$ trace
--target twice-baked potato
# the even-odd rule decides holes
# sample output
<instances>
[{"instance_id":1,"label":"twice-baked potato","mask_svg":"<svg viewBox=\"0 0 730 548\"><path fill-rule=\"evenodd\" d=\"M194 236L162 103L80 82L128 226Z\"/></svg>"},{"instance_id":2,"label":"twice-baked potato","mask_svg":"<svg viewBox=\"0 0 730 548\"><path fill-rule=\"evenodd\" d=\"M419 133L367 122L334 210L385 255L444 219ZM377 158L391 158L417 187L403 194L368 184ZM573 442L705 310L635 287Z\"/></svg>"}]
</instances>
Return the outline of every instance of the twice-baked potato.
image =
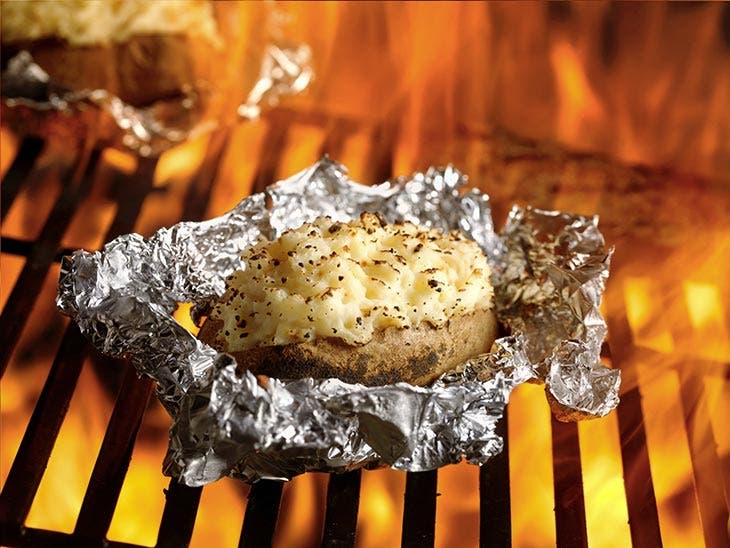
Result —
<instances>
[{"instance_id":1,"label":"twice-baked potato","mask_svg":"<svg viewBox=\"0 0 730 548\"><path fill-rule=\"evenodd\" d=\"M37 0L32 2L2 2L0 20L2 27L3 63L22 49L30 52L35 62L47 73L54 84L73 91L105 89L133 106L145 107L156 101L182 97L198 87L198 79L210 79L210 57L222 52L222 40L218 30L213 3L202 0L178 0L174 2L150 2L146 0Z\"/></svg>"},{"instance_id":2,"label":"twice-baked potato","mask_svg":"<svg viewBox=\"0 0 730 548\"><path fill-rule=\"evenodd\" d=\"M472 357L488 351L497 333L496 319L492 309L492 291L486 259L477 244L456 231L446 234L407 223L387 225L377 215L364 213L359 220L343 223L322 217L295 230L287 231L274 241L264 241L246 251L242 257L245 268L229 276L226 292L215 305L200 331L199 339L234 356L242 368L278 378L336 377L348 382L378 385L404 381L423 386Z\"/></svg>"}]
</instances>

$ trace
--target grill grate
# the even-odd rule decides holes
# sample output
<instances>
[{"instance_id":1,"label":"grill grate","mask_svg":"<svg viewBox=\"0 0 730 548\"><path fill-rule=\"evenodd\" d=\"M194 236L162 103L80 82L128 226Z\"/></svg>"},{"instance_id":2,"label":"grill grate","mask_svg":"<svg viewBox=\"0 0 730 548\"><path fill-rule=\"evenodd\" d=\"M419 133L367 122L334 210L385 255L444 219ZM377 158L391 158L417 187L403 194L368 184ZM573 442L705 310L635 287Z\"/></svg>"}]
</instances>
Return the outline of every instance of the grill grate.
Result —
<instances>
[{"instance_id":1,"label":"grill grate","mask_svg":"<svg viewBox=\"0 0 730 548\"><path fill-rule=\"evenodd\" d=\"M133 546L106 539L145 410L153 390L153 382L137 378L131 366L102 356L91 350L73 322L66 330L0 496L1 545L13 546ZM90 353L108 368L127 368L72 534L28 527L25 523L86 359ZM30 241L3 236L2 253L23 256L27 260L0 315L1 366L4 373L53 261L59 261L63 236L81 202L89 195L102 150L88 142L69 171L62 175L63 188L37 239ZM631 538L635 546L660 546L662 542L638 384L626 369L623 382L632 387L623 394L618 416ZM559 546L588 546L588 541L578 426L551 420L552 436L556 541ZM343 139L357 128L350 121L334 121L315 114L303 115L280 109L267 116L268 123L250 192L258 192L276 179L293 123L327 129L320 151L338 156ZM504 452L481 468L479 475L480 539L483 546L510 546L512 540L508 434L506 417L498 426L505 441ZM361 471L329 476L322 539L323 546L352 546L355 541L362 475ZM407 473L401 539L403 546L427 546L435 543L438 472ZM263 546L272 544L282 498L282 483L261 480L250 488L240 538L240 546ZM102 241L132 231L148 196L154 191L155 159L141 159L132 175L117 174L116 185L124 185L125 192L115 192L117 211ZM159 528L157 546L178 546L190 543L203 488L188 488L172 480L165 493L166 501ZM212 134L204 158L185 193L181 220L203 220L226 153L232 142L229 129ZM44 142L26 137L2 182L2 213L5 218L43 151ZM370 135L369 180L380 181L392 176L394 144L398 129L391 123L373 129ZM632 336L625 310L619 306L608 313L611 336L618 341L630 341ZM707 544L721 546L724 511L704 529ZM722 504L722 492L701 481L700 505ZM629 359L623 345L605 346L606 355L618 368ZM722 465L716 453L708 458L713 470L719 470ZM695 465L709 462L707 457L692 454ZM686 404L692 401L691 387L682 392Z\"/></svg>"}]
</instances>

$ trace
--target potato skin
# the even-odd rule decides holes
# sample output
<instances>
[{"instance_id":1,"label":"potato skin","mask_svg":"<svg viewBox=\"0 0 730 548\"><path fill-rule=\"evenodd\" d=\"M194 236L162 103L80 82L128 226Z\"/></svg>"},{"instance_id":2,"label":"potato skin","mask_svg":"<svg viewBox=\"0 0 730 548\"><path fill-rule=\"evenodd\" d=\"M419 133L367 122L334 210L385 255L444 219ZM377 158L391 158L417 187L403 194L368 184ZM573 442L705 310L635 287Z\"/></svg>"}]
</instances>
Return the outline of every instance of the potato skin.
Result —
<instances>
[{"instance_id":1,"label":"potato skin","mask_svg":"<svg viewBox=\"0 0 730 548\"><path fill-rule=\"evenodd\" d=\"M117 96L125 102L137 107L149 106L156 101L183 97L187 86L194 86L202 74L196 74L197 69L190 40L186 36L174 35L140 35L131 37L123 44L71 47L63 40L51 38L8 44L9 54L24 49L29 51L35 60L50 76L54 83L72 90L89 89L104 89ZM211 47L199 40L195 45L210 52Z\"/></svg>"},{"instance_id":2,"label":"potato skin","mask_svg":"<svg viewBox=\"0 0 730 548\"><path fill-rule=\"evenodd\" d=\"M372 339L364 345L352 346L339 339L329 338L280 346L268 346L230 353L242 368L252 372L282 379L335 377L347 382L375 386L404 381L416 385L425 385L474 356L489 351L497 333L496 318L492 310L481 310L451 318L447 324L438 328L426 323L407 329L391 327L375 332ZM216 339L223 322L207 319L198 335L201 340L221 351L226 351Z\"/></svg>"}]
</instances>

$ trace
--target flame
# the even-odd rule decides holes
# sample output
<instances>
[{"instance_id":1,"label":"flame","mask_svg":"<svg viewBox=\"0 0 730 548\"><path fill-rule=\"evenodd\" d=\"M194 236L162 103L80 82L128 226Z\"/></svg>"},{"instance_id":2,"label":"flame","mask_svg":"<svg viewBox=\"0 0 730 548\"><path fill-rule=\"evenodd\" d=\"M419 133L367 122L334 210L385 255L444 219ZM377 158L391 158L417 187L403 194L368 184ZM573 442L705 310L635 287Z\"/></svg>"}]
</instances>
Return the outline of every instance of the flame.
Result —
<instances>
[{"instance_id":1,"label":"flame","mask_svg":"<svg viewBox=\"0 0 730 548\"><path fill-rule=\"evenodd\" d=\"M654 304L659 300L657 293L658 289L651 278L643 277L625 279L625 296L628 319L634 335L635 344L656 350L660 352L669 353L674 350L674 346L669 329L664 318L657 318Z\"/></svg>"},{"instance_id":2,"label":"flame","mask_svg":"<svg viewBox=\"0 0 730 548\"><path fill-rule=\"evenodd\" d=\"M722 502L711 508L701 497L723 499L722 488L716 486L716 474L730 453L730 437L727 426L727 399L730 395L730 384L727 380L728 340L727 282L730 271L724 257L730 243L730 233L720 224L716 229L711 222L702 224L683 244L661 252L656 262L657 268L651 277L619 273L613 283L624 290L624 303L634 346L622 368L638 374L637 380L641 393L652 481L655 489L662 540L668 546L700 545L708 542L708 532L702 526L713 523L722 510ZM641 264L640 258L624 256L624 264ZM711 220L714 208L709 206L701 210ZM641 252L638 248L626 251L630 256ZM680 205L673 211L682 211Z\"/></svg>"},{"instance_id":3,"label":"flame","mask_svg":"<svg viewBox=\"0 0 730 548\"><path fill-rule=\"evenodd\" d=\"M4 128L0 129L0 150L3 152L0 155L0 176L4 177L17 153L18 147L18 138L11 132Z\"/></svg>"},{"instance_id":4,"label":"flame","mask_svg":"<svg viewBox=\"0 0 730 548\"><path fill-rule=\"evenodd\" d=\"M597 97L585 72L583 63L577 51L565 42L556 42L551 52L551 60L554 72L556 76L559 101L561 106L558 113L557 128L559 139L566 141L573 141L586 131L585 126L592 126L605 117L601 103Z\"/></svg>"},{"instance_id":5,"label":"flame","mask_svg":"<svg viewBox=\"0 0 730 548\"><path fill-rule=\"evenodd\" d=\"M161 465L167 450L167 432L171 421L161 405L154 403L149 405L144 417L133 452L129 468L122 488L108 533L107 538L124 542L131 542L151 546L155 544L157 537L157 530L162 517L165 501L163 490L168 487L169 479L161 474Z\"/></svg>"},{"instance_id":6,"label":"flame","mask_svg":"<svg viewBox=\"0 0 730 548\"><path fill-rule=\"evenodd\" d=\"M725 320L725 312L722 305L723 299L719 288L715 285L689 281L684 284L683 289L690 322L697 334L698 341L697 352L699 356L719 362L730 361L730 335Z\"/></svg>"},{"instance_id":7,"label":"flame","mask_svg":"<svg viewBox=\"0 0 730 548\"><path fill-rule=\"evenodd\" d=\"M71 167L73 160L67 151L65 155L50 147L37 158L38 169L34 172L36 176L21 188L10 209L2 220L2 236L23 239L36 238L43 228L43 222L48 216L61 192L62 184L60 174Z\"/></svg>"},{"instance_id":8,"label":"flame","mask_svg":"<svg viewBox=\"0 0 730 548\"><path fill-rule=\"evenodd\" d=\"M0 274L1 278L0 285L0 308L3 308L18 277L25 263L24 258L16 256L3 255L0 267Z\"/></svg>"},{"instance_id":9,"label":"flame","mask_svg":"<svg viewBox=\"0 0 730 548\"><path fill-rule=\"evenodd\" d=\"M613 413L600 419L578 423L581 459L583 473L584 495L587 533L592 546L629 546L631 541L622 464L620 454L620 442L617 415Z\"/></svg>"},{"instance_id":10,"label":"flame","mask_svg":"<svg viewBox=\"0 0 730 548\"><path fill-rule=\"evenodd\" d=\"M509 406L508 435L510 440L509 455L512 525L512 538L515 546L544 546L555 545L556 540L555 523L553 511L554 503L551 426L550 411L546 401L543 387L533 384L522 384L511 394Z\"/></svg>"},{"instance_id":11,"label":"flame","mask_svg":"<svg viewBox=\"0 0 730 548\"><path fill-rule=\"evenodd\" d=\"M103 161L116 171L129 175L133 174L138 164L138 159L131 153L111 148L108 148L103 151Z\"/></svg>"},{"instance_id":12,"label":"flame","mask_svg":"<svg viewBox=\"0 0 730 548\"><path fill-rule=\"evenodd\" d=\"M324 132L321 128L304 126L299 128L292 128L287 134L288 138L284 148L281 162L279 164L276 174L276 179L281 180L312 165L312 158L318 158L321 145L325 137Z\"/></svg>"},{"instance_id":13,"label":"flame","mask_svg":"<svg viewBox=\"0 0 730 548\"><path fill-rule=\"evenodd\" d=\"M162 154L158 162L154 177L154 183L158 186L170 184L172 179L183 179L193 177L199 169L204 157L209 141L209 134L182 144L180 146L173 148Z\"/></svg>"},{"instance_id":14,"label":"flame","mask_svg":"<svg viewBox=\"0 0 730 548\"><path fill-rule=\"evenodd\" d=\"M405 474L388 469L363 472L361 483L361 495L357 523L357 544L364 547L377 546L394 546L400 544L401 534L401 524L403 512L403 494L405 490Z\"/></svg>"},{"instance_id":15,"label":"flame","mask_svg":"<svg viewBox=\"0 0 730 548\"><path fill-rule=\"evenodd\" d=\"M312 546L317 544L321 541L320 534L324 521L324 512L328 479L326 474L312 473L297 477L284 486L280 510L280 517L277 524L274 542L278 546L286 547L291 546Z\"/></svg>"},{"instance_id":16,"label":"flame","mask_svg":"<svg viewBox=\"0 0 730 548\"><path fill-rule=\"evenodd\" d=\"M194 335L197 335L199 329L193 321L191 315L192 303L179 303L177 309L174 313L173 316L177 322L181 325L188 331Z\"/></svg>"},{"instance_id":17,"label":"flame","mask_svg":"<svg viewBox=\"0 0 730 548\"><path fill-rule=\"evenodd\" d=\"M476 546L479 542L479 515L480 507L479 488L479 468L464 461L456 465L447 466L439 470L438 477L438 493L436 513L435 546L446 548L457 545L468 546Z\"/></svg>"},{"instance_id":18,"label":"flame","mask_svg":"<svg viewBox=\"0 0 730 548\"><path fill-rule=\"evenodd\" d=\"M204 548L212 546L233 546L238 543L246 505L246 497L249 488L240 482L229 478L225 478L207 486L203 489L190 544L191 548Z\"/></svg>"},{"instance_id":19,"label":"flame","mask_svg":"<svg viewBox=\"0 0 730 548\"><path fill-rule=\"evenodd\" d=\"M366 165L368 152L371 144L371 137L369 132L359 132L346 140L342 145L342 151L333 159L347 166L349 176L354 180L366 183L371 182L376 184L383 181L368 181L367 175L368 166Z\"/></svg>"},{"instance_id":20,"label":"flame","mask_svg":"<svg viewBox=\"0 0 730 548\"><path fill-rule=\"evenodd\" d=\"M38 318L34 321L29 321L22 333L15 351L0 385L0 408L2 418L0 432L0 477L4 482L43 386L66 323L55 311L54 301L59 270L57 265L50 269L45 279L31 314ZM0 299L4 304L25 261L4 253L0 265Z\"/></svg>"}]
</instances>

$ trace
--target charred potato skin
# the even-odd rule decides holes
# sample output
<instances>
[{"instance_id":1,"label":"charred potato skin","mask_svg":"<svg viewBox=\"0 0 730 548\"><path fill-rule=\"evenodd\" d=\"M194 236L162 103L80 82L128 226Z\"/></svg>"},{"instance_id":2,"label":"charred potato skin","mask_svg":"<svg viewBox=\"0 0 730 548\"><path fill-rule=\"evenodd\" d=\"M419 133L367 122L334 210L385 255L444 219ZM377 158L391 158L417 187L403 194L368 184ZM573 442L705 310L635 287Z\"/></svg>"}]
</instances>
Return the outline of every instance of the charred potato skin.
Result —
<instances>
[{"instance_id":1,"label":"charred potato skin","mask_svg":"<svg viewBox=\"0 0 730 548\"><path fill-rule=\"evenodd\" d=\"M497 333L497 322L493 310L479 310L466 314L454 316L443 326L435 327L426 322L412 328L388 328L376 331L370 341L362 345L352 346L335 337L278 346L266 346L230 353L237 361L241 369L281 379L314 378L338 378L346 382L375 386L404 382L416 385L425 385L471 358L489 351ZM199 338L220 351L224 351L219 334L222 322L208 318L200 329Z\"/></svg>"}]
</instances>

